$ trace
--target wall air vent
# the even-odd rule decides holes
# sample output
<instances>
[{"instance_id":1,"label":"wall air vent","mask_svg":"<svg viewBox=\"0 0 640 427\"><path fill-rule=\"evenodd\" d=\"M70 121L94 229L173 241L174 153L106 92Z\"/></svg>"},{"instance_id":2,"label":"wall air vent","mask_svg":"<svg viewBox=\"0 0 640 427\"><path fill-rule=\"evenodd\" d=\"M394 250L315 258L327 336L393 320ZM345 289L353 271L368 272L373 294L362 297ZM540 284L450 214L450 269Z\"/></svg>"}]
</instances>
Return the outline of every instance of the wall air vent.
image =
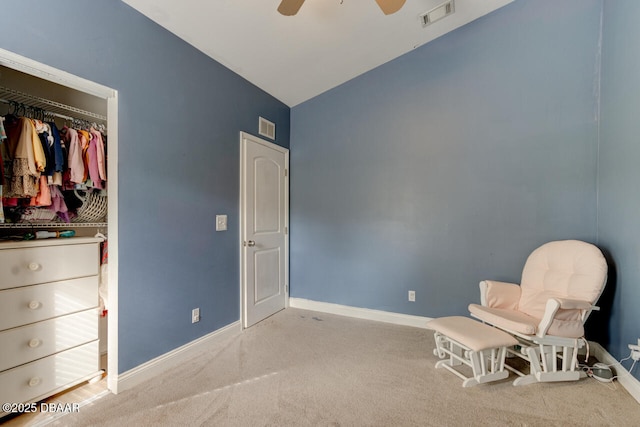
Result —
<instances>
[{"instance_id":1,"label":"wall air vent","mask_svg":"<svg viewBox=\"0 0 640 427\"><path fill-rule=\"evenodd\" d=\"M423 27L425 27L455 12L454 0L449 0L430 10L420 15L419 17Z\"/></svg>"},{"instance_id":2,"label":"wall air vent","mask_svg":"<svg viewBox=\"0 0 640 427\"><path fill-rule=\"evenodd\" d=\"M259 117L259 135L275 140L275 125L274 123L267 120L262 117Z\"/></svg>"}]
</instances>

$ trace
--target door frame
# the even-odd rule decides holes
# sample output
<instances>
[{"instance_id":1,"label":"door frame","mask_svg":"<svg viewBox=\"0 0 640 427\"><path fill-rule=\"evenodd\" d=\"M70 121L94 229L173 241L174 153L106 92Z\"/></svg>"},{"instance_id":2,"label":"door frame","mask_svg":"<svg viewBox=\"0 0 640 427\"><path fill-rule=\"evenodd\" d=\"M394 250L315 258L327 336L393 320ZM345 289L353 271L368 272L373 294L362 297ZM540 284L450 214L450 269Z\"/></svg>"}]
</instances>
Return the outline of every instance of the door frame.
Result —
<instances>
[{"instance_id":1,"label":"door frame","mask_svg":"<svg viewBox=\"0 0 640 427\"><path fill-rule=\"evenodd\" d=\"M113 394L118 394L118 258L118 94L117 90L74 75L9 51L0 48L0 65L73 89L104 99L107 103L107 123L109 139L107 173L109 180L108 189L109 201L107 210L109 248L108 277L109 310L108 319L108 352L107 387Z\"/></svg>"},{"instance_id":2,"label":"door frame","mask_svg":"<svg viewBox=\"0 0 640 427\"><path fill-rule=\"evenodd\" d=\"M246 288L245 265L246 261L245 256L246 252L243 245L245 239L244 232L244 222L246 217L245 194L246 171L244 165L246 150L245 141L263 145L284 154L285 160L285 169L287 172L285 175L285 222L285 238L284 242L285 272L285 308L289 308L289 178L289 149L283 147L255 136L249 133L240 131L240 171L239 224L239 245L240 309L242 329L246 329L246 315L245 308Z\"/></svg>"}]
</instances>

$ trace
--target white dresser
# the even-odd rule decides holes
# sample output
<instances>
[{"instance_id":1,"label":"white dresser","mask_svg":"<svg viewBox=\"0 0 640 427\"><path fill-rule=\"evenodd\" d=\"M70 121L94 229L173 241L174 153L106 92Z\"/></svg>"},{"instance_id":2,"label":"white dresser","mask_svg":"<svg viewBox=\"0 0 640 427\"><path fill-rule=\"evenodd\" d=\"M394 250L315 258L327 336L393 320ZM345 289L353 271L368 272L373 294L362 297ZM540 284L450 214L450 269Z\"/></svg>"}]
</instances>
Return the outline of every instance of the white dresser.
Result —
<instances>
[{"instance_id":1,"label":"white dresser","mask_svg":"<svg viewBox=\"0 0 640 427\"><path fill-rule=\"evenodd\" d=\"M46 240L15 242L0 242L0 402L18 403L40 400L93 377L99 375L98 305L99 265L99 238L59 238ZM7 414L0 412L0 417Z\"/></svg>"}]
</instances>

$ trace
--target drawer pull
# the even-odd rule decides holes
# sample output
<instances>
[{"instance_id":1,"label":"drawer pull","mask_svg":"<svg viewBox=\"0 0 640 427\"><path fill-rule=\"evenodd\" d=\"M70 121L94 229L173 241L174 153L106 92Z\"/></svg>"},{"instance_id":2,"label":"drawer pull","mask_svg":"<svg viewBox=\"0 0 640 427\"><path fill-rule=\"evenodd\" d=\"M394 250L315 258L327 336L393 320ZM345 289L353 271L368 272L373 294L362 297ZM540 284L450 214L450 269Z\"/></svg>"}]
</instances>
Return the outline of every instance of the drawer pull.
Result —
<instances>
[{"instance_id":1,"label":"drawer pull","mask_svg":"<svg viewBox=\"0 0 640 427\"><path fill-rule=\"evenodd\" d=\"M28 344L30 348L35 348L41 345L41 341L39 339L35 338L34 338L30 340Z\"/></svg>"},{"instance_id":2,"label":"drawer pull","mask_svg":"<svg viewBox=\"0 0 640 427\"><path fill-rule=\"evenodd\" d=\"M37 271L42 267L36 262L32 262L28 264L28 269L32 271Z\"/></svg>"},{"instance_id":3,"label":"drawer pull","mask_svg":"<svg viewBox=\"0 0 640 427\"><path fill-rule=\"evenodd\" d=\"M35 310L41 307L41 303L37 301L30 301L28 305L29 309L34 310Z\"/></svg>"},{"instance_id":4,"label":"drawer pull","mask_svg":"<svg viewBox=\"0 0 640 427\"><path fill-rule=\"evenodd\" d=\"M38 386L41 382L41 379L38 377L34 377L29 380L28 384L30 387L34 387Z\"/></svg>"}]
</instances>

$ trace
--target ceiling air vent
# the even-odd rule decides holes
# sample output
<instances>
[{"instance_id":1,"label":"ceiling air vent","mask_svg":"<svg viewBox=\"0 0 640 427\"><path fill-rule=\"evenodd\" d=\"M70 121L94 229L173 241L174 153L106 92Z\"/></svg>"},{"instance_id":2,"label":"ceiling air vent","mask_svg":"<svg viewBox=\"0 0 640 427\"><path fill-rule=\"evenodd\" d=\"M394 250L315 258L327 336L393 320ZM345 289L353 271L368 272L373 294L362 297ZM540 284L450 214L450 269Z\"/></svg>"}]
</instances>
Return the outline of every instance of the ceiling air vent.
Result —
<instances>
[{"instance_id":1,"label":"ceiling air vent","mask_svg":"<svg viewBox=\"0 0 640 427\"><path fill-rule=\"evenodd\" d=\"M423 27L425 27L455 12L454 0L450 0L420 15L420 19Z\"/></svg>"},{"instance_id":2,"label":"ceiling air vent","mask_svg":"<svg viewBox=\"0 0 640 427\"><path fill-rule=\"evenodd\" d=\"M275 125L274 123L267 120L262 117L259 117L259 134L262 136L275 140Z\"/></svg>"}]
</instances>

